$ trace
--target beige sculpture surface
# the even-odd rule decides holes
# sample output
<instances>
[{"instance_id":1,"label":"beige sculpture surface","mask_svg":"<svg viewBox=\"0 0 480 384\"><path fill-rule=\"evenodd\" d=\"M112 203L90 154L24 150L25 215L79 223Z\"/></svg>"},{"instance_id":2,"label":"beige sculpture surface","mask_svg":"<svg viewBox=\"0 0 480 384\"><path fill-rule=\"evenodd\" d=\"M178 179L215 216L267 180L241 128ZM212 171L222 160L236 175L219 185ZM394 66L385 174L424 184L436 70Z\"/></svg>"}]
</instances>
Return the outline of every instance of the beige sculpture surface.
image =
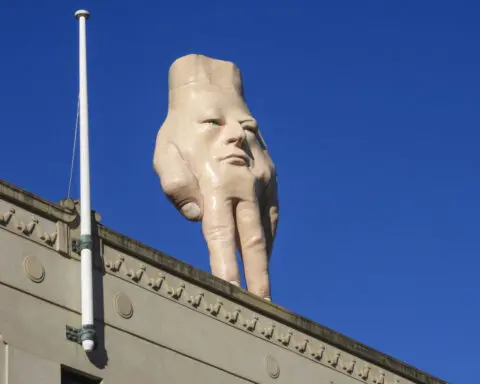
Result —
<instances>
[{"instance_id":1,"label":"beige sculpture surface","mask_svg":"<svg viewBox=\"0 0 480 384\"><path fill-rule=\"evenodd\" d=\"M242 258L248 291L270 301L271 295L268 264L277 227L279 211L276 171L258 127L246 104L244 96L241 73L235 64L201 55L187 55L176 60L171 66L169 72L169 102L167 115L158 133L153 162L164 192L184 217L192 221L201 221L203 234L209 249L212 274L240 287L240 275L236 254L237 248Z\"/></svg>"}]
</instances>

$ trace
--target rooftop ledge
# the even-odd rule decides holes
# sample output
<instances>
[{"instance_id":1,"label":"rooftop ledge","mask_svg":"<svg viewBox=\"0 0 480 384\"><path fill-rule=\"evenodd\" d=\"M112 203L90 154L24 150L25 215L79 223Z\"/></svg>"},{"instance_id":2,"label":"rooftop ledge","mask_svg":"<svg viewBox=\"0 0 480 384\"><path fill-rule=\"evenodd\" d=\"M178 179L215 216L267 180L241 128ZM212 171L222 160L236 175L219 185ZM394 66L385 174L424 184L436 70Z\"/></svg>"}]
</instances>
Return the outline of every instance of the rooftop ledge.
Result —
<instances>
[{"instance_id":1,"label":"rooftop ledge","mask_svg":"<svg viewBox=\"0 0 480 384\"><path fill-rule=\"evenodd\" d=\"M265 301L247 291L230 284L204 271L195 268L179 260L97 223L96 234L104 243L130 255L138 260L176 276L181 279L201 287L208 291L223 297L282 324L294 330L326 343L413 382L421 384L446 384L446 382L392 357L371 348L339 333L279 306ZM0 179L0 198L41 216L66 223L74 223L79 219L75 207L64 202L58 203L51 202Z\"/></svg>"}]
</instances>

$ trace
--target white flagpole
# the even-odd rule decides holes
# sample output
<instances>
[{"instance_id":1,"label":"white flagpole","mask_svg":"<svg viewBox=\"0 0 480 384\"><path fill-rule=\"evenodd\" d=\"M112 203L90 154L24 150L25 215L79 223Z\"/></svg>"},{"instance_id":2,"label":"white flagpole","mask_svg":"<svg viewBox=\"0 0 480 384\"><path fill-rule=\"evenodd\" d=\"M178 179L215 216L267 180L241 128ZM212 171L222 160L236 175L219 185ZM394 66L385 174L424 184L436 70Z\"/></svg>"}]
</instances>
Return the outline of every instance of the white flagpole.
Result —
<instances>
[{"instance_id":1,"label":"white flagpole","mask_svg":"<svg viewBox=\"0 0 480 384\"><path fill-rule=\"evenodd\" d=\"M81 234L80 238L81 260L81 299L82 321L81 339L84 350L88 352L93 350L95 346L95 335L93 305L92 252L91 217L90 176L89 151L89 132L88 109L87 80L86 28L86 21L89 16L89 12L85 10L79 10L74 14L79 23L79 94L80 116L80 174Z\"/></svg>"}]
</instances>

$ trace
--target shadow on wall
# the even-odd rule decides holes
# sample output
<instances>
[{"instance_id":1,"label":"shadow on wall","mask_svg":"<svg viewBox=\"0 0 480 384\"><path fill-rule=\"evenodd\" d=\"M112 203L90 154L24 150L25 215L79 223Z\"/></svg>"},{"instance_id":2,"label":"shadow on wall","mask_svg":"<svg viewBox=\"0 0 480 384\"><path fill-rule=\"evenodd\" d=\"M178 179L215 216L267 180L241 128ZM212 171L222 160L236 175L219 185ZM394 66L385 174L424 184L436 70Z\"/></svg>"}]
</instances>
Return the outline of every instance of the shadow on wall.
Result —
<instances>
[{"instance_id":1,"label":"shadow on wall","mask_svg":"<svg viewBox=\"0 0 480 384\"><path fill-rule=\"evenodd\" d=\"M92 226L92 237L97 240L94 245L94 254L93 287L93 291L95 294L94 303L95 325L97 342L95 350L86 354L90 362L99 369L104 369L108 363L108 354L105 345L104 302L104 295L103 280L105 275L104 264L102 259L101 244L98 240L97 225Z\"/></svg>"}]
</instances>

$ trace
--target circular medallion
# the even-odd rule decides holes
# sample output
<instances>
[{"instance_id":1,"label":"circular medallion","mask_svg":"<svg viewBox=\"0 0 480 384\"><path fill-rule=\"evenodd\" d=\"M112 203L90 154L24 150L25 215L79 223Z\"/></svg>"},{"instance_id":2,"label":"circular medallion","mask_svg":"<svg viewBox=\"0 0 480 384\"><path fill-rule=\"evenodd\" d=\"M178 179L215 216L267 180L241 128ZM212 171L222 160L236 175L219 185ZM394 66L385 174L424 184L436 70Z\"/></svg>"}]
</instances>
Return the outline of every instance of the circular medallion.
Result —
<instances>
[{"instance_id":1,"label":"circular medallion","mask_svg":"<svg viewBox=\"0 0 480 384\"><path fill-rule=\"evenodd\" d=\"M117 293L114 297L114 306L117 313L122 317L126 319L132 318L133 314L133 307L132 303L130 299L126 294L122 293Z\"/></svg>"},{"instance_id":2,"label":"circular medallion","mask_svg":"<svg viewBox=\"0 0 480 384\"><path fill-rule=\"evenodd\" d=\"M275 379L279 377L280 373L280 368L278 363L274 357L269 355L265 357L265 367L267 372L269 376Z\"/></svg>"},{"instance_id":3,"label":"circular medallion","mask_svg":"<svg viewBox=\"0 0 480 384\"><path fill-rule=\"evenodd\" d=\"M26 256L23 262L24 268L27 277L32 281L36 283L39 283L43 281L45 277L45 270L41 262L34 256Z\"/></svg>"}]
</instances>

